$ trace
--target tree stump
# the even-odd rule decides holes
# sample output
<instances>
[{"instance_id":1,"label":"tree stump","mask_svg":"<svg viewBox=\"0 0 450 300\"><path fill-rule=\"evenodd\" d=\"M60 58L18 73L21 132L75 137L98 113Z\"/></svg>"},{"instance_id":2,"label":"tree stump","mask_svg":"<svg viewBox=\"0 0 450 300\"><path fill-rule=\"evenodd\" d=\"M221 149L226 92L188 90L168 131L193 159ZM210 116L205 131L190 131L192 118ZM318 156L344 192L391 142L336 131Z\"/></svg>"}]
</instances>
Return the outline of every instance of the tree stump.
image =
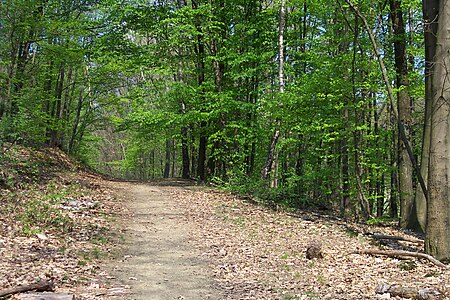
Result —
<instances>
[{"instance_id":1,"label":"tree stump","mask_svg":"<svg viewBox=\"0 0 450 300\"><path fill-rule=\"evenodd\" d=\"M323 258L322 245L320 241L316 240L313 240L309 242L306 249L306 258L308 259L312 259L316 258L319 259Z\"/></svg>"}]
</instances>

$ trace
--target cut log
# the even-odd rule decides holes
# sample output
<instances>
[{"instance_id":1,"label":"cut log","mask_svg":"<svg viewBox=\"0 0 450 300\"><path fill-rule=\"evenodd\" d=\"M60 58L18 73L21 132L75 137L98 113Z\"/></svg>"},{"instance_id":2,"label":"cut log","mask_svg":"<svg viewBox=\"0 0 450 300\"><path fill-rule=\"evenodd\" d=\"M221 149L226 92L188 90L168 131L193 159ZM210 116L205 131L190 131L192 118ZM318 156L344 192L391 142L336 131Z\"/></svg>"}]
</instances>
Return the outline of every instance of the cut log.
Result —
<instances>
[{"instance_id":1,"label":"cut log","mask_svg":"<svg viewBox=\"0 0 450 300\"><path fill-rule=\"evenodd\" d=\"M49 281L45 280L41 280L41 281L32 284L17 286L17 287L0 290L0 297L4 297L10 295L27 292L30 291L52 291L54 290L53 283Z\"/></svg>"},{"instance_id":2,"label":"cut log","mask_svg":"<svg viewBox=\"0 0 450 300\"><path fill-rule=\"evenodd\" d=\"M399 297L412 299L417 300L437 300L444 299L444 295L438 291L429 288L421 289L409 287L405 287L398 285L394 285L383 283L376 288L375 292L378 294L383 294L388 293L394 297Z\"/></svg>"},{"instance_id":3,"label":"cut log","mask_svg":"<svg viewBox=\"0 0 450 300\"><path fill-rule=\"evenodd\" d=\"M384 250L369 249L365 250L359 250L351 253L356 254L382 255L392 257L410 257L423 258L428 260L437 266L441 267L442 268L447 268L447 266L438 260L431 256L427 254L418 252L413 252L398 250Z\"/></svg>"},{"instance_id":4,"label":"cut log","mask_svg":"<svg viewBox=\"0 0 450 300\"><path fill-rule=\"evenodd\" d=\"M19 300L75 300L75 296L73 294L61 293L26 293L28 294L23 294L19 296Z\"/></svg>"}]
</instances>

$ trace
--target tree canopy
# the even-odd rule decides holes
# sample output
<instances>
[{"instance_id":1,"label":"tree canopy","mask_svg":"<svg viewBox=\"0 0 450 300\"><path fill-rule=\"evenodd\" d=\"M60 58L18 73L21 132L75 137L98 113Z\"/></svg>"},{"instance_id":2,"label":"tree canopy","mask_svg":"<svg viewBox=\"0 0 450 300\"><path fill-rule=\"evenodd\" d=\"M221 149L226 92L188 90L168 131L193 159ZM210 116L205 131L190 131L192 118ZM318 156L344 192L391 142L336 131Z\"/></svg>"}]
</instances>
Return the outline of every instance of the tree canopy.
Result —
<instances>
[{"instance_id":1,"label":"tree canopy","mask_svg":"<svg viewBox=\"0 0 450 300\"><path fill-rule=\"evenodd\" d=\"M421 1L281 0L272 1L222 0L133 1L101 0L93 1L3 0L0 9L0 142L59 147L82 160L95 170L120 178L146 180L159 177L184 177L217 184L238 192L249 193L262 201L293 207L313 205L319 208L337 210L345 218L377 222L386 218L399 219L401 227L425 231L427 226L428 164L429 144L439 140L439 133L430 133L432 85L447 84L430 79L435 39L432 34L442 30L437 13L445 1Z\"/></svg>"}]
</instances>

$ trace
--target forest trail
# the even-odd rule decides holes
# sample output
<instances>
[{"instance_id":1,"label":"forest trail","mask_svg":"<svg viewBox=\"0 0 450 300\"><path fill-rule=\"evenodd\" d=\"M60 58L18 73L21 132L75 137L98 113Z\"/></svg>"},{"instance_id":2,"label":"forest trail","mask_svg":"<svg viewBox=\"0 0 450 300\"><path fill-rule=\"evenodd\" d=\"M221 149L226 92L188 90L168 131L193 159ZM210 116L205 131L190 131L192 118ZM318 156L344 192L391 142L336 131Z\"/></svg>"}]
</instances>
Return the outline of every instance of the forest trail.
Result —
<instances>
[{"instance_id":1,"label":"forest trail","mask_svg":"<svg viewBox=\"0 0 450 300\"><path fill-rule=\"evenodd\" d=\"M420 251L420 243L413 243L394 241L383 243L371 239L366 233L395 236L409 236L395 228L346 223L338 218L300 210L294 212L266 207L219 190L196 187L185 181L169 180L149 184L116 182L108 184L126 200L122 203L129 211L121 227L126 227L123 258L114 261L114 271L110 273L122 284L132 287L127 293L104 299L133 300L183 299L187 300L264 299L277 300L294 299L303 300L324 299L368 300L395 299L385 293L377 294L378 286L396 285L417 290L427 288L445 293L450 269L442 269L425 260L413 259L403 259L356 254L360 250L372 249ZM310 260L305 254L312 241L321 242L323 253L322 258ZM450 299L446 296L435 299Z\"/></svg>"},{"instance_id":2,"label":"forest trail","mask_svg":"<svg viewBox=\"0 0 450 300\"><path fill-rule=\"evenodd\" d=\"M185 190L189 188L184 181L173 181L168 184L155 185L140 183L113 182L114 189L119 190L126 200L132 215L125 225L126 229L124 256L123 261L115 263L113 273L120 281L131 287L131 293L124 299L165 299L221 299L212 286L213 280L208 274L206 263L189 243L189 233L191 225L187 221L182 211L171 198L171 192Z\"/></svg>"}]
</instances>

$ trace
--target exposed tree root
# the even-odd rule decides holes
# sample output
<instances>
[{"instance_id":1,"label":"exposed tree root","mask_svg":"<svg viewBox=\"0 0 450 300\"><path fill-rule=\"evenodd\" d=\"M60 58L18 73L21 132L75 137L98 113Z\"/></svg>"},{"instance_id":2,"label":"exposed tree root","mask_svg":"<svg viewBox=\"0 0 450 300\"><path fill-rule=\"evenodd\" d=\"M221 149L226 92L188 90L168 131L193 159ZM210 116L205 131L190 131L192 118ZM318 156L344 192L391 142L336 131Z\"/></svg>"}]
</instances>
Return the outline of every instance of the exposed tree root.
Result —
<instances>
[{"instance_id":1,"label":"exposed tree root","mask_svg":"<svg viewBox=\"0 0 450 300\"><path fill-rule=\"evenodd\" d=\"M413 243L417 243L420 244L425 242L421 239L410 237L392 236L388 235L374 234L368 233L367 235L373 238L378 239L384 239L400 241L404 241Z\"/></svg>"},{"instance_id":2,"label":"exposed tree root","mask_svg":"<svg viewBox=\"0 0 450 300\"><path fill-rule=\"evenodd\" d=\"M428 260L434 264L438 266L443 268L447 268L447 266L438 260L431 256L427 254L418 252L413 252L398 250L383 250L371 249L367 249L365 250L361 250L353 252L351 253L356 254L382 255L392 257L410 257L423 258Z\"/></svg>"}]
</instances>

